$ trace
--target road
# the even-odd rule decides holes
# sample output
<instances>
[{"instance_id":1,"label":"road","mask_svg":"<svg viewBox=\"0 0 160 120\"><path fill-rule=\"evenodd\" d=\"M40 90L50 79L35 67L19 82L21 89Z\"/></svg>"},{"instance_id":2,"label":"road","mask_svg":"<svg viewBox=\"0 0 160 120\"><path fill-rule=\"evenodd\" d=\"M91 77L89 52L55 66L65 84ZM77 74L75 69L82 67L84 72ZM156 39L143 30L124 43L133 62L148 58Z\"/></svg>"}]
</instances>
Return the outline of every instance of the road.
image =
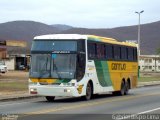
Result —
<instances>
[{"instance_id":1,"label":"road","mask_svg":"<svg viewBox=\"0 0 160 120\"><path fill-rule=\"evenodd\" d=\"M143 87L131 90L130 89L129 95L125 96L102 95L100 95L93 99L89 101L84 101L79 98L58 98L52 103L46 101L43 97L25 100L20 100L9 102L1 102L0 105L0 113L4 118L6 114L11 115L16 115L14 116L7 116L10 117L18 117L18 120L32 120L30 119L39 120L44 120L42 119L49 120L51 119L56 120L72 119L75 120L84 120L85 118L88 120L90 119L95 120L105 119L106 120L115 118L114 115L125 114L135 115L148 114L159 114L159 119L160 117L160 86L151 86L147 87Z\"/></svg>"}]
</instances>

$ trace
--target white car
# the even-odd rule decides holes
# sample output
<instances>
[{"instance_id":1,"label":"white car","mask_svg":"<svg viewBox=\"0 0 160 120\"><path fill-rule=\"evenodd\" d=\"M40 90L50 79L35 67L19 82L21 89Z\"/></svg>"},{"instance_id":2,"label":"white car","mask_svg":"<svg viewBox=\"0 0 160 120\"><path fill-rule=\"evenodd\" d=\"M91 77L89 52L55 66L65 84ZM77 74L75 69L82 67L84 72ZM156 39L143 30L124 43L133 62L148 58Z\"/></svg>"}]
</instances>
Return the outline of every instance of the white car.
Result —
<instances>
[{"instance_id":1,"label":"white car","mask_svg":"<svg viewBox=\"0 0 160 120\"><path fill-rule=\"evenodd\" d=\"M0 61L0 73L6 73L7 71L7 67L3 61Z\"/></svg>"}]
</instances>

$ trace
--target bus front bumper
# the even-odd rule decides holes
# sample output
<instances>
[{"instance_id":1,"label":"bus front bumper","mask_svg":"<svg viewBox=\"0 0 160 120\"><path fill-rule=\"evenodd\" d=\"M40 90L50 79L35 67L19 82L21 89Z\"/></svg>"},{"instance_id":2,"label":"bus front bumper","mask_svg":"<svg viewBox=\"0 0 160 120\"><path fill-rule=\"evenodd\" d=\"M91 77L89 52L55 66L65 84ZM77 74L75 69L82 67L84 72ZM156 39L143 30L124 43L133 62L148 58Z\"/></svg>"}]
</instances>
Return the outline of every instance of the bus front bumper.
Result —
<instances>
[{"instance_id":1,"label":"bus front bumper","mask_svg":"<svg viewBox=\"0 0 160 120\"><path fill-rule=\"evenodd\" d=\"M42 85L44 86L40 85L33 86L35 85L31 86L29 86L29 93L33 95L34 93L34 95L47 96L63 96L74 97L78 97L83 95L81 94L79 94L77 88L74 86L70 87L66 86L67 87L62 86L64 87L60 86L52 86L46 85L48 86Z\"/></svg>"}]
</instances>

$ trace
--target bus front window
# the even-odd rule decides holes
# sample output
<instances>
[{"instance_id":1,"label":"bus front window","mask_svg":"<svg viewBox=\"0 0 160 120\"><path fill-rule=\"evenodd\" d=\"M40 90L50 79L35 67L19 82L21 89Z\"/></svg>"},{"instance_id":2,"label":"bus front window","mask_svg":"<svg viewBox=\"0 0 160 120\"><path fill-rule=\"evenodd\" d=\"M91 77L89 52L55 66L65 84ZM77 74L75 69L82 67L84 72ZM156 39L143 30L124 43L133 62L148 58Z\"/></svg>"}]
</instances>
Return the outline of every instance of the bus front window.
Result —
<instances>
[{"instance_id":1,"label":"bus front window","mask_svg":"<svg viewBox=\"0 0 160 120\"><path fill-rule=\"evenodd\" d=\"M76 66L76 54L52 54L52 62L51 73L51 77L54 78L61 78L59 79L64 78L71 79L75 78Z\"/></svg>"},{"instance_id":2,"label":"bus front window","mask_svg":"<svg viewBox=\"0 0 160 120\"><path fill-rule=\"evenodd\" d=\"M30 76L34 77L43 78L48 78L50 75L50 68L51 64L50 63L51 59L51 55L49 54L32 54L32 59L31 57L32 62L31 63L31 67Z\"/></svg>"}]
</instances>

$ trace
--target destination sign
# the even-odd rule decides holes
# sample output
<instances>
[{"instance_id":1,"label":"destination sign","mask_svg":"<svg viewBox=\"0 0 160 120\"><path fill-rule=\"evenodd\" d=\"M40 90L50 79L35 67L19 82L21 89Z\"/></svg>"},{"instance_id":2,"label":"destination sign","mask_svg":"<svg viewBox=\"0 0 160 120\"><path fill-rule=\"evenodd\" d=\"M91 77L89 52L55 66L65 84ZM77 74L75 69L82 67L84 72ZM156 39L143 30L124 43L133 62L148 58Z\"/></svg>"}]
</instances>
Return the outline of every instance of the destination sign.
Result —
<instances>
[{"instance_id":1,"label":"destination sign","mask_svg":"<svg viewBox=\"0 0 160 120\"><path fill-rule=\"evenodd\" d=\"M54 51L51 53L61 54L59 53L63 54L62 53L64 54L71 53L71 51Z\"/></svg>"}]
</instances>

